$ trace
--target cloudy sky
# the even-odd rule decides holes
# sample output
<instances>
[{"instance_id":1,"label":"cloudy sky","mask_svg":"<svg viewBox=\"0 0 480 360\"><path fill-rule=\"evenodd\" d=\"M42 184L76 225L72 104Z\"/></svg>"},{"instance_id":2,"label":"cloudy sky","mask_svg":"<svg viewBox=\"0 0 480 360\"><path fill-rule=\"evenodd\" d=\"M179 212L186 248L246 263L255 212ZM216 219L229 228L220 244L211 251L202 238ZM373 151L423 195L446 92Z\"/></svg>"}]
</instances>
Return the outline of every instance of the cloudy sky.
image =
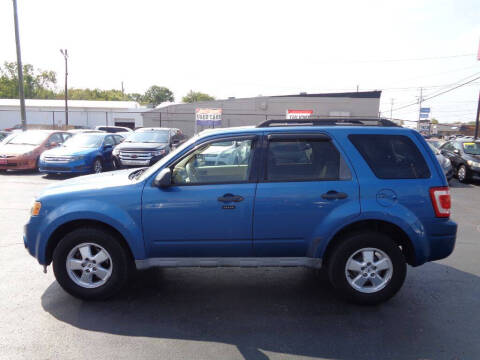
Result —
<instances>
[{"instance_id":1,"label":"cloudy sky","mask_svg":"<svg viewBox=\"0 0 480 360\"><path fill-rule=\"evenodd\" d=\"M424 96L429 97L480 75L480 62L477 57L480 35L480 4L479 0L329 1L232 1L80 0L18 0L23 61L39 68L56 70L61 84L64 61L58 49L67 48L70 55L69 63L70 85L76 87L120 88L122 80L127 92L143 92L152 84L170 87L178 100L191 89L206 92L219 98L285 94L348 91L382 89L381 112L389 117L391 98L395 109L416 101L420 87L424 87ZM442 121L474 121L480 86L480 79L458 89L424 103L432 108L432 116ZM0 0L0 62L16 60L12 5L11 0ZM419 107L415 105L393 111L393 117L416 120Z\"/></svg>"}]
</instances>

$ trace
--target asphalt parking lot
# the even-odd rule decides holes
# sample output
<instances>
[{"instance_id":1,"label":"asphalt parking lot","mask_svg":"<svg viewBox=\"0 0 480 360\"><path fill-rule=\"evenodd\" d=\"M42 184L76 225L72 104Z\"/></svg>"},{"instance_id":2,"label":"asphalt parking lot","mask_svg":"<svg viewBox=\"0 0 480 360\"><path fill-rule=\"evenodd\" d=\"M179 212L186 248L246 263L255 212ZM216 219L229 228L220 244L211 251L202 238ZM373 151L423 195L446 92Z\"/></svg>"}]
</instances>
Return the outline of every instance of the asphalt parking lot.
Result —
<instances>
[{"instance_id":1,"label":"asphalt parking lot","mask_svg":"<svg viewBox=\"0 0 480 360\"><path fill-rule=\"evenodd\" d=\"M404 288L391 301L376 307L362 307L344 303L334 295L326 281L307 269L278 268L240 269L152 269L138 273L130 286L118 296L106 302L83 302L66 294L55 281L51 268L45 276L40 265L25 251L22 240L23 224L27 221L33 196L45 186L63 178L49 178L30 172L0 174L0 315L0 359L11 359L222 359L477 359L480 355L480 183L465 185L452 181L453 218L459 225L457 244L453 255L444 260L409 269Z\"/></svg>"}]
</instances>

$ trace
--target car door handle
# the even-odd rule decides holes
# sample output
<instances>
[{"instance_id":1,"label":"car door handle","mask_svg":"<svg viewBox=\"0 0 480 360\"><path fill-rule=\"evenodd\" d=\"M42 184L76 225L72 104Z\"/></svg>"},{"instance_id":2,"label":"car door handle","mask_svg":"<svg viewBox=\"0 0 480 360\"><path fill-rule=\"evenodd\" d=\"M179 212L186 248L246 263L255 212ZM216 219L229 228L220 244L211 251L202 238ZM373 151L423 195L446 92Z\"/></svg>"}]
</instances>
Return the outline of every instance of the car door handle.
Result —
<instances>
[{"instance_id":1,"label":"car door handle","mask_svg":"<svg viewBox=\"0 0 480 360\"><path fill-rule=\"evenodd\" d=\"M244 200L244 198L243 197L238 195L234 195L230 193L228 193L220 197L218 197L218 201L223 202L240 202Z\"/></svg>"},{"instance_id":2,"label":"car door handle","mask_svg":"<svg viewBox=\"0 0 480 360\"><path fill-rule=\"evenodd\" d=\"M340 199L344 199L348 197L348 195L347 194L343 192L339 192L332 190L330 191L328 191L328 192L321 195L322 198L328 200Z\"/></svg>"}]
</instances>

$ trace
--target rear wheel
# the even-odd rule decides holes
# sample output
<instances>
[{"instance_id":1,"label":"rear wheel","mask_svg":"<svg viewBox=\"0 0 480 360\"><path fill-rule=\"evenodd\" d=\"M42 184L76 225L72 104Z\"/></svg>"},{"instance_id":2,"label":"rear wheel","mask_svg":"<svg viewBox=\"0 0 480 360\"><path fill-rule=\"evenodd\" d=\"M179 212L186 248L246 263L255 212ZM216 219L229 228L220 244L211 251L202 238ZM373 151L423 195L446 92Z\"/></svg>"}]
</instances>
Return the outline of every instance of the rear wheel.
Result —
<instances>
[{"instance_id":1,"label":"rear wheel","mask_svg":"<svg viewBox=\"0 0 480 360\"><path fill-rule=\"evenodd\" d=\"M96 300L108 298L118 292L126 283L131 272L132 263L127 252L115 237L106 230L95 228L80 228L66 235L54 250L53 259L53 269L57 280L63 289L75 297L87 300Z\"/></svg>"},{"instance_id":2,"label":"rear wheel","mask_svg":"<svg viewBox=\"0 0 480 360\"><path fill-rule=\"evenodd\" d=\"M403 284L406 274L406 262L400 248L387 236L381 233L371 232L365 232L347 235L343 240L333 251L329 259L327 259L329 280L334 288L349 301L360 304L374 305L386 301L397 293Z\"/></svg>"}]
</instances>

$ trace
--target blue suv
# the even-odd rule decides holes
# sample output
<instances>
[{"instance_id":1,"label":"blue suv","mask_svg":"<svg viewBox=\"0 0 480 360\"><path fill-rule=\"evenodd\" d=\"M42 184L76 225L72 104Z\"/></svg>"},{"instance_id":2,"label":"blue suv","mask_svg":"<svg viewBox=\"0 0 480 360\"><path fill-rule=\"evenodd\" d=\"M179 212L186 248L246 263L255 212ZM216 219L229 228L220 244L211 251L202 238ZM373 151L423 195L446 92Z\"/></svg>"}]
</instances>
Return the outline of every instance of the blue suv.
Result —
<instances>
[{"instance_id":1,"label":"blue suv","mask_svg":"<svg viewBox=\"0 0 480 360\"><path fill-rule=\"evenodd\" d=\"M332 286L348 300L363 304L375 304L389 299L402 287L406 274L406 263L415 266L446 257L454 250L457 226L450 218L450 193L442 168L424 139L415 131L399 127L386 120L376 119L311 119L307 121L267 121L255 127L208 130L190 139L150 168L124 170L68 180L46 188L34 202L31 218L25 228L24 243L29 252L45 267L51 263L58 282L71 295L84 299L102 299L113 295L125 284L133 270L152 267L283 266L303 266L316 269L325 268ZM228 161L212 161L212 150L229 143Z\"/></svg>"}]
</instances>

